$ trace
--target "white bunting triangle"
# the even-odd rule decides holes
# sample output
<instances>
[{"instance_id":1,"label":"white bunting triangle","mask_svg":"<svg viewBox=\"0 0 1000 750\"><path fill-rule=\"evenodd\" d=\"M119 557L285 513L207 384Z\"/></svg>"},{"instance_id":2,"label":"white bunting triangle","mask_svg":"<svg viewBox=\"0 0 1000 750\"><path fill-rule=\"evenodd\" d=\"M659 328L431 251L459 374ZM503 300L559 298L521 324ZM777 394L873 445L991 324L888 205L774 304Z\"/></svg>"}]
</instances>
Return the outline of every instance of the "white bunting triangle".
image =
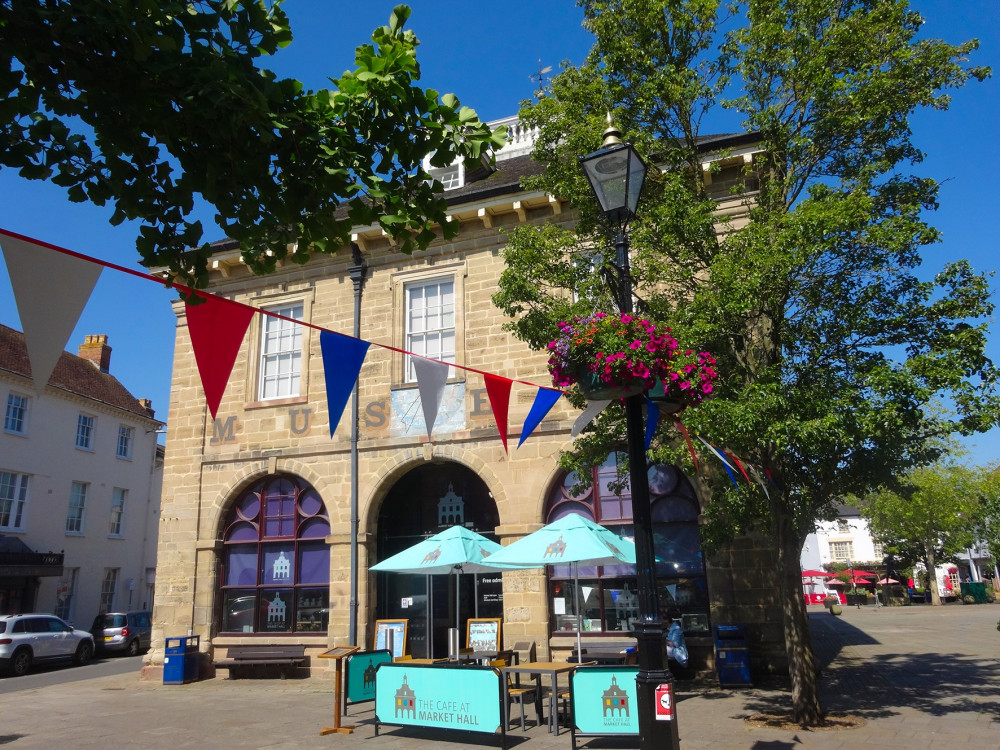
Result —
<instances>
[{"instance_id":1,"label":"white bunting triangle","mask_svg":"<svg viewBox=\"0 0 1000 750\"><path fill-rule=\"evenodd\" d=\"M11 281L30 363L35 390L39 393L43 391L86 305L100 275L102 266L88 260L54 250L46 246L6 234L0 234L0 240Z\"/></svg>"}]
</instances>

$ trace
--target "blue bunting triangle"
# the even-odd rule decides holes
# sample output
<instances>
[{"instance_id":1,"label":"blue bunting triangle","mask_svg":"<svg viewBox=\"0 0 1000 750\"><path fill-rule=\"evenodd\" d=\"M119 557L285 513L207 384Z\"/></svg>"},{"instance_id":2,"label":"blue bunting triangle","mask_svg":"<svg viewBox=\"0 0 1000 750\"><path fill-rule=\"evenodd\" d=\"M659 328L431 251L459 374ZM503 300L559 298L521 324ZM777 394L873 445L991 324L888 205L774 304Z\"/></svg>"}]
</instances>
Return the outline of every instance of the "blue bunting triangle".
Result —
<instances>
[{"instance_id":1,"label":"blue bunting triangle","mask_svg":"<svg viewBox=\"0 0 1000 750\"><path fill-rule=\"evenodd\" d=\"M539 388L536 395L523 426L518 444L518 448L535 429L551 409L562 394L560 391L544 388Z\"/></svg>"},{"instance_id":2,"label":"blue bunting triangle","mask_svg":"<svg viewBox=\"0 0 1000 750\"><path fill-rule=\"evenodd\" d=\"M361 369L370 343L322 329L320 333L320 342L323 360L329 415L330 434L332 438Z\"/></svg>"},{"instance_id":3,"label":"blue bunting triangle","mask_svg":"<svg viewBox=\"0 0 1000 750\"><path fill-rule=\"evenodd\" d=\"M660 414L658 406L650 399L646 396L645 400L647 409L646 410L645 445L645 451L649 450L652 440L659 422Z\"/></svg>"}]
</instances>

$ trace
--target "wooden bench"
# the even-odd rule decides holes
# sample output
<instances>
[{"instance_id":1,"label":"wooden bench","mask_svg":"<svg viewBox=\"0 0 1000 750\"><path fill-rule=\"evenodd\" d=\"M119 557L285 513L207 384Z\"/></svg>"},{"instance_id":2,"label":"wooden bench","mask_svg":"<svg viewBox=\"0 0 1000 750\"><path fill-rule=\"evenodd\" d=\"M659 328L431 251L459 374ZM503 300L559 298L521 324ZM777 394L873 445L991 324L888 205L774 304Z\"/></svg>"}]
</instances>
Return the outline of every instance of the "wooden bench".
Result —
<instances>
[{"instance_id":1,"label":"wooden bench","mask_svg":"<svg viewBox=\"0 0 1000 750\"><path fill-rule=\"evenodd\" d=\"M230 679L236 679L238 670L243 668L276 666L280 671L281 679L285 679L288 667L300 667L306 663L305 650L305 645L235 645L227 647L226 658L212 662L216 668L224 667L230 669Z\"/></svg>"}]
</instances>

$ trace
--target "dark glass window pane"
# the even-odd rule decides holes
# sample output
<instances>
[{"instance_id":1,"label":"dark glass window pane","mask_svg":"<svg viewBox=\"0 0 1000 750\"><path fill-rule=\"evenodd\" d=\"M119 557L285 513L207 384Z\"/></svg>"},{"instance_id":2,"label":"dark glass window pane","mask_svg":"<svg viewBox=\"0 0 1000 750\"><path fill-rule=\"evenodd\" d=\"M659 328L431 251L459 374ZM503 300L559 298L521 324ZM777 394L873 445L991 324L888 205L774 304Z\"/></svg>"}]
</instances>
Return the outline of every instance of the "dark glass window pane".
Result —
<instances>
[{"instance_id":1,"label":"dark glass window pane","mask_svg":"<svg viewBox=\"0 0 1000 750\"><path fill-rule=\"evenodd\" d=\"M224 592L223 600L221 630L225 632L255 632L255 615L257 607L257 599L254 589L247 590L228 590Z\"/></svg>"},{"instance_id":2,"label":"dark glass window pane","mask_svg":"<svg viewBox=\"0 0 1000 750\"><path fill-rule=\"evenodd\" d=\"M328 521L324 518L307 519L300 527L299 538L323 539L331 533Z\"/></svg>"},{"instance_id":3,"label":"dark glass window pane","mask_svg":"<svg viewBox=\"0 0 1000 750\"><path fill-rule=\"evenodd\" d=\"M620 583L614 588L606 589L610 599L610 604L606 601L605 613L606 621L606 629L612 631L631 631L634 623L639 616L638 598L634 590L636 584Z\"/></svg>"},{"instance_id":4,"label":"dark glass window pane","mask_svg":"<svg viewBox=\"0 0 1000 750\"><path fill-rule=\"evenodd\" d=\"M603 565L603 578L635 577L636 573L636 566L627 564ZM634 544L634 529L632 524L625 524L608 527L610 531Z\"/></svg>"},{"instance_id":5,"label":"dark glass window pane","mask_svg":"<svg viewBox=\"0 0 1000 750\"><path fill-rule=\"evenodd\" d=\"M653 522L696 522L699 514L698 509L694 502L686 498L678 497L669 497L658 500L652 504L651 513Z\"/></svg>"},{"instance_id":6,"label":"dark glass window pane","mask_svg":"<svg viewBox=\"0 0 1000 750\"><path fill-rule=\"evenodd\" d=\"M617 520L623 518L622 511L622 503L620 498L616 496L606 497L602 495L601 502L601 517L602 521L611 520Z\"/></svg>"},{"instance_id":7,"label":"dark glass window pane","mask_svg":"<svg viewBox=\"0 0 1000 750\"><path fill-rule=\"evenodd\" d=\"M589 496L592 490L592 487L585 490L577 494L574 493L574 489L579 483L579 475L575 472L569 472L563 482L563 488L564 492L567 497L574 497L579 500L583 501Z\"/></svg>"},{"instance_id":8,"label":"dark glass window pane","mask_svg":"<svg viewBox=\"0 0 1000 750\"><path fill-rule=\"evenodd\" d=\"M257 492L251 492L242 499L237 508L237 513L242 519L250 521L255 520L259 514L260 506L260 500Z\"/></svg>"},{"instance_id":9,"label":"dark glass window pane","mask_svg":"<svg viewBox=\"0 0 1000 750\"><path fill-rule=\"evenodd\" d=\"M700 547L700 538L697 523L671 523L669 524L654 524L654 548L658 561L656 565L658 576L665 577L699 574L705 572Z\"/></svg>"},{"instance_id":10,"label":"dark glass window pane","mask_svg":"<svg viewBox=\"0 0 1000 750\"><path fill-rule=\"evenodd\" d=\"M256 541L258 538L258 530L251 523L241 522L234 525L230 530L226 540L233 541Z\"/></svg>"},{"instance_id":11,"label":"dark glass window pane","mask_svg":"<svg viewBox=\"0 0 1000 750\"><path fill-rule=\"evenodd\" d=\"M257 545L237 545L226 547L226 586L252 586L257 584Z\"/></svg>"},{"instance_id":12,"label":"dark glass window pane","mask_svg":"<svg viewBox=\"0 0 1000 750\"><path fill-rule=\"evenodd\" d=\"M323 632L327 631L329 615L328 588L316 589L300 589L297 593L297 609L296 632Z\"/></svg>"},{"instance_id":13,"label":"dark glass window pane","mask_svg":"<svg viewBox=\"0 0 1000 750\"><path fill-rule=\"evenodd\" d=\"M300 510L303 515L308 516L313 516L319 513L323 510L323 505L318 493L311 489L304 492L300 498Z\"/></svg>"},{"instance_id":14,"label":"dark glass window pane","mask_svg":"<svg viewBox=\"0 0 1000 750\"><path fill-rule=\"evenodd\" d=\"M299 548L300 560L298 583L323 583L329 581L330 561L330 548L325 544L301 544Z\"/></svg>"},{"instance_id":15,"label":"dark glass window pane","mask_svg":"<svg viewBox=\"0 0 1000 750\"><path fill-rule=\"evenodd\" d=\"M709 604L709 598L705 578L701 576L690 577L658 582L658 599L661 609L665 610L672 606L677 606L683 611L703 609L707 611Z\"/></svg>"}]
</instances>

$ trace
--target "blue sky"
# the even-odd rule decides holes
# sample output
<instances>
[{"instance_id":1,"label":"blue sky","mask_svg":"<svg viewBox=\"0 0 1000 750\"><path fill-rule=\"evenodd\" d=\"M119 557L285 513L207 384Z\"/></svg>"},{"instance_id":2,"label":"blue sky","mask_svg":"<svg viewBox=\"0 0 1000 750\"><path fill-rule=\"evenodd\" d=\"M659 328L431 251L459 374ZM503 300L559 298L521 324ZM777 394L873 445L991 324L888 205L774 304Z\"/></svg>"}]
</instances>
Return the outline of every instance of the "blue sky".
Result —
<instances>
[{"instance_id":1,"label":"blue sky","mask_svg":"<svg viewBox=\"0 0 1000 750\"><path fill-rule=\"evenodd\" d=\"M419 52L423 86L453 93L488 121L516 114L520 100L530 97L536 86L531 77L541 66L583 62L592 40L580 26L582 12L571 0L519 1L479 5L451 0L413 0L409 26L422 42ZM942 181L941 207L930 220L943 232L943 242L924 252L928 274L952 259L965 258L980 272L1000 267L995 218L996 197L989 179L1000 171L1000 158L994 144L1000 110L999 79L955 91L950 111L918 113L913 119L915 141L928 155L918 171ZM66 349L74 353L86 334L106 333L113 350L111 371L135 396L151 398L159 418L167 419L175 320L170 308L171 293L148 282L106 269ZM110 226L110 209L68 202L62 189L45 183L23 180L13 170L0 170L0 227L106 260L137 268L136 225ZM296 40L269 65L281 75L300 79L310 88L320 88L352 66L354 47L367 41L373 28L387 22L395 2L346 3L339 0L284 0ZM925 34L956 43L976 36L983 43L974 61L1000 67L1000 7L995 0L920 0L912 4L926 17ZM1000 429L969 440L970 460L980 464L1000 460ZM5 267L0 265L0 323L21 329ZM992 332L988 355L1000 363L1000 338ZM206 240L220 238L206 213ZM993 279L994 299L1000 303L1000 281Z\"/></svg>"}]
</instances>

